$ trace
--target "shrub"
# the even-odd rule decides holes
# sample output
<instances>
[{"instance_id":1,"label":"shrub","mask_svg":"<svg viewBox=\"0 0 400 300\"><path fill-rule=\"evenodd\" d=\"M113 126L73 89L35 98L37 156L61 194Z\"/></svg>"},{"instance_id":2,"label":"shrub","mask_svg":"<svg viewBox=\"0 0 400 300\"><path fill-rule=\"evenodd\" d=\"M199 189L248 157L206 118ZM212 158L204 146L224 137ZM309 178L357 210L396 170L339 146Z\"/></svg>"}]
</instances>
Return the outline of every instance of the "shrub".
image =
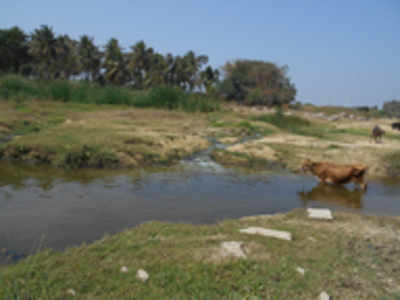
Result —
<instances>
[{"instance_id":1,"label":"shrub","mask_svg":"<svg viewBox=\"0 0 400 300\"><path fill-rule=\"evenodd\" d=\"M180 89L176 87L168 86L160 86L158 87L152 88L149 92L147 101L151 107L166 108L171 110L176 109L180 106L180 104L184 102L184 92Z\"/></svg>"},{"instance_id":2,"label":"shrub","mask_svg":"<svg viewBox=\"0 0 400 300\"><path fill-rule=\"evenodd\" d=\"M249 105L255 105L278 106L284 104L288 104L294 100L297 91L294 85L287 76L288 66L279 67L273 63L263 61L251 60L238 60L226 63L223 69L225 73L225 77L219 86L219 93L226 99Z\"/></svg>"},{"instance_id":3,"label":"shrub","mask_svg":"<svg viewBox=\"0 0 400 300\"><path fill-rule=\"evenodd\" d=\"M72 86L70 82L63 80L58 80L49 83L49 94L50 98L56 100L60 100L64 102L67 102L71 100L72 88Z\"/></svg>"},{"instance_id":4,"label":"shrub","mask_svg":"<svg viewBox=\"0 0 400 300\"><path fill-rule=\"evenodd\" d=\"M194 94L188 94L179 88L171 86L161 86L153 88L148 91L141 90L137 91L127 88L110 85L106 86L100 86L82 81L69 81L65 80L45 81L35 81L26 79L21 76L11 75L0 77L0 97L4 99L15 99L21 102L26 99L34 97L44 99L50 99L58 101L69 102L105 104L121 104L144 108L146 107L163 108L172 110L179 109L189 112L211 112L219 109L219 104L217 100L202 95Z\"/></svg>"},{"instance_id":5,"label":"shrub","mask_svg":"<svg viewBox=\"0 0 400 300\"><path fill-rule=\"evenodd\" d=\"M0 78L0 97L4 99L10 99L14 96L17 95L30 98L33 97L38 96L39 91L33 82L20 76L16 75L7 75Z\"/></svg>"},{"instance_id":6,"label":"shrub","mask_svg":"<svg viewBox=\"0 0 400 300\"><path fill-rule=\"evenodd\" d=\"M396 151L385 155L384 160L387 164L388 165L387 170L389 176L395 177L400 176L400 151Z\"/></svg>"},{"instance_id":7,"label":"shrub","mask_svg":"<svg viewBox=\"0 0 400 300\"><path fill-rule=\"evenodd\" d=\"M101 92L99 96L95 98L95 102L98 104L129 104L130 102L130 96L128 92L124 89L113 86L107 86L102 88L99 92Z\"/></svg>"}]
</instances>

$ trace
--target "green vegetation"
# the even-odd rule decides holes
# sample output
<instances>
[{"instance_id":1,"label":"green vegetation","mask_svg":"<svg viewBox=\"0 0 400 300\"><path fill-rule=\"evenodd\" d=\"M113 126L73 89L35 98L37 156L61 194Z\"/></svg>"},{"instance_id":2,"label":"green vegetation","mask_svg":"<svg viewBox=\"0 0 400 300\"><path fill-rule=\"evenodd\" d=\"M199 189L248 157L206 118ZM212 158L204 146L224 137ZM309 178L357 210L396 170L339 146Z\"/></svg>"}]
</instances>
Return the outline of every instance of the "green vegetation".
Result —
<instances>
[{"instance_id":1,"label":"green vegetation","mask_svg":"<svg viewBox=\"0 0 400 300\"><path fill-rule=\"evenodd\" d=\"M26 34L18 27L0 30L0 74L15 73L34 78L48 81L61 80L69 80L73 78L84 78L87 82L128 87L137 90L144 90L163 85L178 87L185 91L204 90L209 93L215 90L215 86L219 79L219 72L208 65L208 57L204 55L197 55L192 51L188 51L184 56L175 56L170 53L162 55L146 45L144 41L140 41L131 46L128 52L124 52L117 39L111 38L104 47L103 51L96 46L93 39L86 35L82 35L79 40L75 40L64 34L56 35L52 28L46 25L34 30L30 35Z\"/></svg>"},{"instance_id":2,"label":"green vegetation","mask_svg":"<svg viewBox=\"0 0 400 300\"><path fill-rule=\"evenodd\" d=\"M234 166L235 167L243 168L255 171L264 170L281 170L285 167L284 163L277 162L275 161L271 161L265 158L256 157L245 153L239 152L235 152L218 149L211 154L213 159L222 165L230 167Z\"/></svg>"},{"instance_id":3,"label":"green vegetation","mask_svg":"<svg viewBox=\"0 0 400 300\"><path fill-rule=\"evenodd\" d=\"M400 176L400 151L395 151L389 153L384 156L384 160L387 165L387 170L390 176L395 177Z\"/></svg>"},{"instance_id":4,"label":"green vegetation","mask_svg":"<svg viewBox=\"0 0 400 300\"><path fill-rule=\"evenodd\" d=\"M218 101L206 96L185 93L181 89L171 86L161 86L152 88L147 91L135 91L128 88L117 87L112 85L103 87L98 85L82 81L75 82L64 80L59 80L47 82L33 81L16 75L0 76L0 99L8 99L15 100L17 104L21 104L28 99L45 99L66 102L106 104L120 104L138 107L148 107L172 109L178 109L190 112L208 112L220 109Z\"/></svg>"},{"instance_id":5,"label":"green vegetation","mask_svg":"<svg viewBox=\"0 0 400 300\"><path fill-rule=\"evenodd\" d=\"M296 89L289 79L286 75L288 69L287 66L279 67L272 63L253 60L237 60L232 63L228 61L223 68L225 72L225 78L218 87L221 94L225 99L248 105L254 105L279 106L283 104L288 104L294 100L296 93Z\"/></svg>"},{"instance_id":6,"label":"green vegetation","mask_svg":"<svg viewBox=\"0 0 400 300\"><path fill-rule=\"evenodd\" d=\"M48 250L27 258L15 265L0 267L0 299L205 299L316 299L321 291L326 291L333 299L394 299L399 296L398 283L399 271L396 267L400 258L396 233L400 228L397 219L336 213L334 222L308 220L304 211L299 210L289 214L224 221L215 225L193 225L150 222L115 235L106 237L92 244L68 249L62 253ZM292 232L293 240L287 241L240 233L238 229L257 226ZM224 254L220 244L225 241L241 241L247 259L238 259ZM144 283L135 277L139 268L148 271L149 279ZM298 266L305 270L304 276L297 271ZM123 266L127 266L127 273L121 272ZM72 297L71 290L77 295Z\"/></svg>"},{"instance_id":7,"label":"green vegetation","mask_svg":"<svg viewBox=\"0 0 400 300\"><path fill-rule=\"evenodd\" d=\"M24 102L17 106L15 101L0 101L0 137L5 138L10 135L15 136L12 140L5 143L0 142L0 158L18 161L24 161L50 164L54 166L70 168L93 167L99 168L132 167L159 165L170 165L182 158L207 147L208 141L198 134L201 128L205 127L206 121L202 114L189 114L177 111L165 111L150 108L146 109L132 108L126 106L86 104L67 102L33 100Z\"/></svg>"},{"instance_id":8,"label":"green vegetation","mask_svg":"<svg viewBox=\"0 0 400 300\"><path fill-rule=\"evenodd\" d=\"M86 35L82 35L79 40L74 40L66 34L57 35L52 28L43 24L28 35L16 26L9 29L0 29L0 74L19 74L31 79L38 79L52 82L52 87L48 91L54 99L64 100L82 98L86 93L79 94L85 88L72 89L66 81L79 78L90 84L118 86L137 91L144 91L161 86L177 87L186 92L194 93L194 91L214 97L218 95L227 99L250 105L265 105L269 106L287 104L294 100L296 93L295 86L286 75L288 70L287 66L279 67L269 62L249 60L238 60L234 62L229 62L223 67L225 74L224 80L219 84L220 72L208 65L208 55L196 55L193 51L189 51L182 56L169 53L164 55L147 46L144 41L140 41L130 46L128 51L124 50L117 39L111 37L102 50L94 44L94 39ZM118 97L120 104L129 101L124 90ZM25 90L24 93L42 95L42 92ZM188 111L198 104L188 104L185 101L184 106L189 106ZM210 110L201 104L202 109L195 109L206 111ZM114 94L119 92L115 91L109 92ZM106 100L102 102L110 103Z\"/></svg>"},{"instance_id":9,"label":"green vegetation","mask_svg":"<svg viewBox=\"0 0 400 300\"><path fill-rule=\"evenodd\" d=\"M318 124L315 124L307 120L297 116L287 115L282 114L278 112L278 113L259 116L252 118L255 120L265 122L273 125L284 131L294 134L313 137L322 138L327 138L327 136L333 134L338 133L338 130L330 126Z\"/></svg>"}]
</instances>

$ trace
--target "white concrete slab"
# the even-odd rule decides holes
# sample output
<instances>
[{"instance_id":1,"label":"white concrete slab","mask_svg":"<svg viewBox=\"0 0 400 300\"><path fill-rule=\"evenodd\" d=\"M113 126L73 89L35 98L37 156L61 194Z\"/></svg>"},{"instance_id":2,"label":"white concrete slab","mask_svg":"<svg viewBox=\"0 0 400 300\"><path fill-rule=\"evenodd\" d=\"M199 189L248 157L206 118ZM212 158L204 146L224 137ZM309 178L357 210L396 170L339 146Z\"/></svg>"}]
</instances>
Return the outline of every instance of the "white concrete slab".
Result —
<instances>
[{"instance_id":1,"label":"white concrete slab","mask_svg":"<svg viewBox=\"0 0 400 300\"><path fill-rule=\"evenodd\" d=\"M246 258L246 256L241 247L243 243L243 242L230 241L228 242L222 242L221 244L221 248L224 253L224 255L237 257L238 258Z\"/></svg>"},{"instance_id":2,"label":"white concrete slab","mask_svg":"<svg viewBox=\"0 0 400 300\"><path fill-rule=\"evenodd\" d=\"M321 292L319 296L319 300L329 300L330 298L330 296L324 291L322 292Z\"/></svg>"},{"instance_id":3,"label":"white concrete slab","mask_svg":"<svg viewBox=\"0 0 400 300\"><path fill-rule=\"evenodd\" d=\"M285 240L292 240L292 238L291 233L284 231L282 231L270 229L259 227L250 227L248 228L238 230L242 233L252 234L256 234L268 237L272 237Z\"/></svg>"},{"instance_id":4,"label":"white concrete slab","mask_svg":"<svg viewBox=\"0 0 400 300\"><path fill-rule=\"evenodd\" d=\"M318 219L332 220L333 218L331 211L328 209L312 208L308 208L307 210L309 218Z\"/></svg>"}]
</instances>

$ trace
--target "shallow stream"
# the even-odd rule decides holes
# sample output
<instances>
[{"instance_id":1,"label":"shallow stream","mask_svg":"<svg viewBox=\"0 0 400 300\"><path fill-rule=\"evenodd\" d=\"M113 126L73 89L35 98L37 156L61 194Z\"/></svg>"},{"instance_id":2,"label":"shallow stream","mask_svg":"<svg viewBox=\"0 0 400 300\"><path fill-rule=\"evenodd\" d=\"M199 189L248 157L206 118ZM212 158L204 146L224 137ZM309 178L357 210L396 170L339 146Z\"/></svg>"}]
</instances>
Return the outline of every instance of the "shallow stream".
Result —
<instances>
[{"instance_id":1,"label":"shallow stream","mask_svg":"<svg viewBox=\"0 0 400 300\"><path fill-rule=\"evenodd\" d=\"M65 171L41 166L22 165L0 162L0 262L16 260L39 249L50 247L59 250L85 242L89 243L107 234L118 232L150 220L197 223L210 223L227 218L234 218L251 215L281 213L300 207L328 207L334 209L357 211L371 214L400 215L400 182L395 180L377 180L369 182L369 189L364 193L351 187L338 187L318 185L314 177L280 171L255 173L226 169L211 161L206 154L183 162L178 167L166 169L153 169L130 172L93 170Z\"/></svg>"}]
</instances>

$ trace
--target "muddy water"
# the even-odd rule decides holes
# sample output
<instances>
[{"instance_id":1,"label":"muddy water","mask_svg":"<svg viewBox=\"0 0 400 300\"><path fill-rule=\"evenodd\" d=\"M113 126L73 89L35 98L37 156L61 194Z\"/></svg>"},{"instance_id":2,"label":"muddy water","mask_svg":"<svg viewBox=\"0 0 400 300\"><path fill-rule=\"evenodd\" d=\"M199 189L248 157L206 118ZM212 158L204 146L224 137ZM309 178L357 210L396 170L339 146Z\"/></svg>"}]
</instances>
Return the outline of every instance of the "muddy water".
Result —
<instances>
[{"instance_id":1,"label":"muddy water","mask_svg":"<svg viewBox=\"0 0 400 300\"><path fill-rule=\"evenodd\" d=\"M84 170L69 172L42 167L11 164L0 161L0 263L6 255L15 259L43 248L63 249L67 247L99 239L107 233L114 233L149 220L198 223L210 223L226 218L233 218L250 215L284 212L300 207L327 207L335 209L358 211L373 214L400 215L400 181L371 181L367 193L344 187L320 186L312 177L281 172L269 172L254 174L225 169L204 157L184 162L178 167L173 169L144 170L136 172L107 171L109 172Z\"/></svg>"}]
</instances>

